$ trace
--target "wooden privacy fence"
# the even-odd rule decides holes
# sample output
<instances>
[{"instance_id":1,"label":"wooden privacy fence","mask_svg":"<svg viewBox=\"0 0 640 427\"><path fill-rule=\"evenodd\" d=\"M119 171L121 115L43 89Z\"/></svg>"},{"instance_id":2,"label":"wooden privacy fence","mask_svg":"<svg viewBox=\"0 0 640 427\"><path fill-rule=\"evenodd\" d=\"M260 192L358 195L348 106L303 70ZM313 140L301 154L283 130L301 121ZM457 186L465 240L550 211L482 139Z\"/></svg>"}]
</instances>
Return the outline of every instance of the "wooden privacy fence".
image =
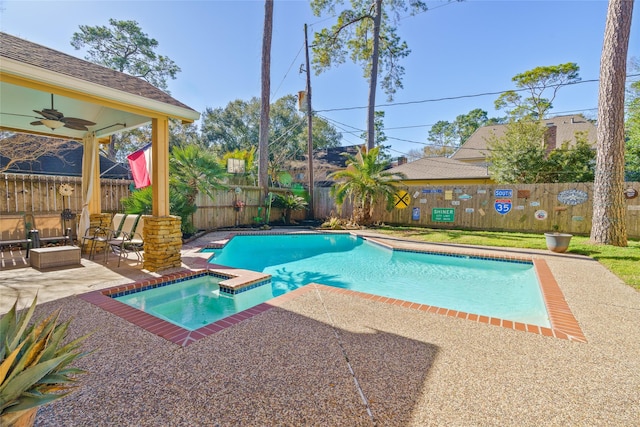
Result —
<instances>
[{"instance_id":1,"label":"wooden privacy fence","mask_svg":"<svg viewBox=\"0 0 640 427\"><path fill-rule=\"evenodd\" d=\"M375 221L390 224L408 225L435 228L453 228L539 232L559 231L576 234L589 234L591 229L593 190L593 183L562 183L558 184L495 185L415 186L402 187L400 196L396 200L396 208L389 212L382 203L375 206L373 217ZM632 195L640 192L640 182L625 183L629 198L625 198L628 236L640 238L640 197ZM316 188L314 201L316 218L335 216L346 218L351 216L351 208L346 206L340 211L329 194L330 188Z\"/></svg>"},{"instance_id":2,"label":"wooden privacy fence","mask_svg":"<svg viewBox=\"0 0 640 427\"><path fill-rule=\"evenodd\" d=\"M455 228L536 232L559 231L577 234L589 234L591 228L593 191L593 183L564 183L560 184L403 186L395 208L389 213L382 202L375 207L373 217L376 222L437 228ZM81 211L81 178L33 175L1 174L0 179L0 217L6 219L30 213L40 216L60 216L63 209L69 209L78 216ZM224 227L263 224L266 220L266 208L260 204L261 189L257 187L241 186L215 192L213 200L200 193L196 200L198 209L192 218L196 228L209 230ZM121 199L130 195L130 180L101 179L102 212L122 212ZM348 201L339 210L329 192L331 188L316 188L314 192L315 218L322 220L333 216L347 219L351 214L351 206ZM633 193L640 193L640 182L625 183L629 198L625 198L628 236L640 239L640 196L633 197ZM282 219L282 209L273 207L268 221L275 224ZM71 196L59 195L60 184L69 184L74 190ZM306 217L306 211L294 212L292 219L299 221ZM273 188L271 192L275 194L287 193L287 189Z\"/></svg>"},{"instance_id":3,"label":"wooden privacy fence","mask_svg":"<svg viewBox=\"0 0 640 427\"><path fill-rule=\"evenodd\" d=\"M0 174L0 230L3 240L18 238L24 238L29 229L36 228L40 230L40 236L45 238L59 236L69 227L74 235L77 221L82 209L82 178L38 175L6 174ZM129 187L131 181L125 180L101 179L101 204L103 212L119 212L123 210L120 200L130 194ZM64 196L60 194L60 188L63 184L73 189L71 196ZM61 216L65 209L70 211L70 215ZM33 221L26 218L33 218Z\"/></svg>"},{"instance_id":4,"label":"wooden privacy fence","mask_svg":"<svg viewBox=\"0 0 640 427\"><path fill-rule=\"evenodd\" d=\"M73 212L79 214L82 209L82 182L80 177L68 177L36 175L6 174L2 173L0 177L0 215L9 214L32 213L61 213L63 209L69 209ZM129 186L132 181L126 180L101 179L101 204L103 212L115 212L122 211L120 200L130 194ZM61 184L66 184L73 188L72 196L62 196L59 192Z\"/></svg>"},{"instance_id":5,"label":"wooden privacy fence","mask_svg":"<svg viewBox=\"0 0 640 427\"><path fill-rule=\"evenodd\" d=\"M229 227L245 225L256 225L266 223L266 207L260 203L261 188L252 186L239 186L215 192L215 198L211 199L203 194L198 194L196 201L198 208L193 217L193 223L196 228L209 230L222 227ZM268 222L275 223L282 220L282 209L272 206ZM293 212L292 219L298 221L306 218L306 211ZM285 194L289 190L280 188L271 188L270 192L274 194ZM239 204L243 207L238 208Z\"/></svg>"}]
</instances>

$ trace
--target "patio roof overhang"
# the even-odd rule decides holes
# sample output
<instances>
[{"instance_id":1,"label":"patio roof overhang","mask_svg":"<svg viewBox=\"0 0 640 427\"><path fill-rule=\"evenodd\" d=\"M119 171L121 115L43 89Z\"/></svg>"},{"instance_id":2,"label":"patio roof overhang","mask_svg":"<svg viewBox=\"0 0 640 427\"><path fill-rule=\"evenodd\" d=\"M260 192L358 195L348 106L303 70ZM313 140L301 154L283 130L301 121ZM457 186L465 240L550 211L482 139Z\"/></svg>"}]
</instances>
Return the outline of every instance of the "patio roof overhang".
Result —
<instances>
[{"instance_id":1,"label":"patio roof overhang","mask_svg":"<svg viewBox=\"0 0 640 427\"><path fill-rule=\"evenodd\" d=\"M97 138L104 140L112 134L149 124L153 118L169 118L178 119L185 123L191 123L199 118L199 113L189 108L168 104L160 101L48 70L7 58L2 58L0 68L0 128L7 130L80 140L86 132L64 127L52 130L42 125L30 125L39 115L33 111L52 107L50 94L54 94L54 108L68 117L77 117L97 123L88 129L95 132Z\"/></svg>"},{"instance_id":2,"label":"patio roof overhang","mask_svg":"<svg viewBox=\"0 0 640 427\"><path fill-rule=\"evenodd\" d=\"M152 168L153 198L152 215L157 216L169 216L168 179L168 119L177 119L190 124L199 118L199 113L142 79L119 72L5 33L0 33L0 129L18 132L72 139L83 141L89 137L94 141L108 142L110 134L152 123ZM43 125L31 125L41 116L33 110L41 111L51 107L52 93L55 109L66 117L73 117L88 120L96 124L88 127L89 131L75 130L63 127L52 130ZM89 204L90 213L100 213L100 195L95 191ZM99 187L99 179L94 173L91 179ZM91 156L97 159L98 155L95 149Z\"/></svg>"}]
</instances>

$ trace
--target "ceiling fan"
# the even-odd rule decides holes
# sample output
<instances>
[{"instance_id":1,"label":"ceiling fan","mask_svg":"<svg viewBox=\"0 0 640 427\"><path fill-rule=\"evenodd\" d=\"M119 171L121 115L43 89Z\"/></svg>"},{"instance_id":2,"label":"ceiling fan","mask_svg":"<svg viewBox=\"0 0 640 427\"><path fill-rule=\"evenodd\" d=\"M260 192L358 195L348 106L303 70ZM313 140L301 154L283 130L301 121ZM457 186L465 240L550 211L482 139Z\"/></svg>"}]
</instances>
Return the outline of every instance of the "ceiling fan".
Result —
<instances>
[{"instance_id":1,"label":"ceiling fan","mask_svg":"<svg viewBox=\"0 0 640 427\"><path fill-rule=\"evenodd\" d=\"M34 110L33 111L43 117L35 117L39 119L30 123L32 125L43 125L53 130L62 127L64 127L75 130L88 131L87 126L94 126L96 123L83 119L70 117L64 117L64 114L54 109L53 94L51 94L51 109L43 109L42 111Z\"/></svg>"}]
</instances>

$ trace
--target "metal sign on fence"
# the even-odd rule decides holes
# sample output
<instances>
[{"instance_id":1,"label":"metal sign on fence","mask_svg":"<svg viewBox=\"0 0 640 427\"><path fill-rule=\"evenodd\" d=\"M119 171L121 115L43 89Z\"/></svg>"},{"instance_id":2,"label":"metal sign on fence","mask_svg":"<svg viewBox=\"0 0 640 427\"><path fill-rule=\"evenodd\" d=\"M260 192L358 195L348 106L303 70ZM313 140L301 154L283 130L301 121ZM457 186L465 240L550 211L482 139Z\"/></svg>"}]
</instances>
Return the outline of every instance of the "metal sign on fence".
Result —
<instances>
[{"instance_id":1,"label":"metal sign on fence","mask_svg":"<svg viewBox=\"0 0 640 427\"><path fill-rule=\"evenodd\" d=\"M394 193L394 207L397 209L404 209L408 207L411 201L411 197L407 192L403 190L399 190L395 195Z\"/></svg>"},{"instance_id":2,"label":"metal sign on fence","mask_svg":"<svg viewBox=\"0 0 640 427\"><path fill-rule=\"evenodd\" d=\"M455 208L433 208L432 213L431 220L434 222L454 222L455 212Z\"/></svg>"},{"instance_id":3,"label":"metal sign on fence","mask_svg":"<svg viewBox=\"0 0 640 427\"><path fill-rule=\"evenodd\" d=\"M500 214L503 215L507 214L510 211L512 207L512 203L511 199L496 199L494 205L495 210Z\"/></svg>"},{"instance_id":4,"label":"metal sign on fence","mask_svg":"<svg viewBox=\"0 0 640 427\"><path fill-rule=\"evenodd\" d=\"M497 198L509 198L509 199L513 197L513 190L509 189L495 189L494 192L494 196Z\"/></svg>"}]
</instances>

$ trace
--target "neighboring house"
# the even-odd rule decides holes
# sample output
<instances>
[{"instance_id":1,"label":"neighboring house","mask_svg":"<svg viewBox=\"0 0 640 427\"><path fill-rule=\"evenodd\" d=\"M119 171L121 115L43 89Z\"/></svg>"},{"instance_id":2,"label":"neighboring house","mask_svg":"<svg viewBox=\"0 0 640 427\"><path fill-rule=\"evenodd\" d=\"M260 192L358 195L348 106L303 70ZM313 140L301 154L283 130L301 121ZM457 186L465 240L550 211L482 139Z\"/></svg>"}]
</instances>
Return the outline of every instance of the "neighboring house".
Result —
<instances>
[{"instance_id":1,"label":"neighboring house","mask_svg":"<svg viewBox=\"0 0 640 427\"><path fill-rule=\"evenodd\" d=\"M494 183L490 178L486 167L471 164L445 157L427 157L411 162L400 164L388 170L388 172L395 173L403 173L406 177L401 183L408 185L447 185L470 184L489 184Z\"/></svg>"},{"instance_id":2,"label":"neighboring house","mask_svg":"<svg viewBox=\"0 0 640 427\"><path fill-rule=\"evenodd\" d=\"M548 151L560 146L565 142L569 142L570 146L575 144L575 136L576 132L586 132L588 141L595 147L596 141L596 126L581 115L569 115L550 118L542 122L548 127L546 142ZM486 126L477 129L460 147L450 158L467 163L482 165L486 165L486 157L488 154L487 141L494 135L499 138L505 134L506 124Z\"/></svg>"},{"instance_id":3,"label":"neighboring house","mask_svg":"<svg viewBox=\"0 0 640 427\"><path fill-rule=\"evenodd\" d=\"M33 161L24 161L15 163L8 169L2 172L6 173L40 175L69 176L78 177L82 176L83 145L74 141L69 141L72 148L60 153L64 160L55 156L49 155L44 155ZM120 179L131 180L131 175L128 164L116 163L100 154L100 177L110 179ZM46 144L51 138L36 136L29 136L33 139L33 144ZM7 165L8 159L0 156L0 165ZM11 137L8 137L3 143L11 143Z\"/></svg>"},{"instance_id":4,"label":"neighboring house","mask_svg":"<svg viewBox=\"0 0 640 427\"><path fill-rule=\"evenodd\" d=\"M346 154L357 155L359 145L344 146L321 149L315 151L313 164L314 168L314 182L316 187L327 187L332 185L334 181L327 177L329 174L338 170L345 169L347 158ZM290 162L289 173L291 174L293 183L308 184L308 161L306 155L304 160L297 160Z\"/></svg>"}]
</instances>

